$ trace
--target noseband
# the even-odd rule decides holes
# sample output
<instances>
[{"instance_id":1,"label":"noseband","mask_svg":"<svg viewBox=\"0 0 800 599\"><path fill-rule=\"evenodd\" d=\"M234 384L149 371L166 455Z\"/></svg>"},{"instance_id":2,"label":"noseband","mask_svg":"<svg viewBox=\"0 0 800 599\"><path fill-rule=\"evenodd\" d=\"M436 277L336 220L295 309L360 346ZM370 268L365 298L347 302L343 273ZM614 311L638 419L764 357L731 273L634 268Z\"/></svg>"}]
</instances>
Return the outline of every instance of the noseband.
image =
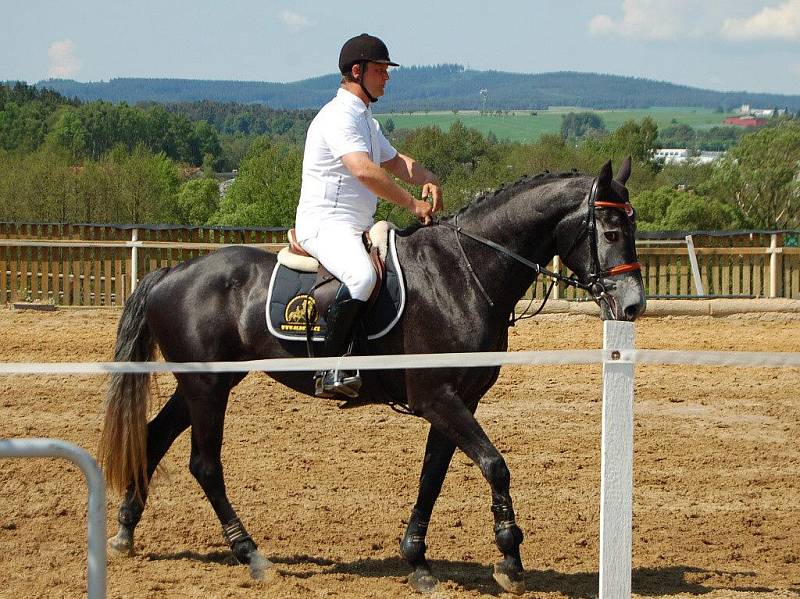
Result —
<instances>
[{"instance_id":1,"label":"noseband","mask_svg":"<svg viewBox=\"0 0 800 599\"><path fill-rule=\"evenodd\" d=\"M638 261L616 265L604 270L600 264L598 249L596 217L596 209L612 209L623 210L629 219L633 219L634 212L630 202L622 202L598 200L598 181L595 177L588 199L588 214L584 224L584 228L572 243L569 249L564 255L569 256L577 245L584 237L588 237L592 262L592 271L585 282L575 277L570 277L549 270L490 240L464 230L457 223L457 214L454 218L454 223L440 222L438 224L454 230L459 249L467 265L467 269L490 306L495 305L479 280L461 244L460 235L468 237L501 253L530 268L538 275L543 275L552 279L543 301L533 316L541 312L555 283L559 281L567 286L586 290L597 304L604 300L614 313L613 299L607 292L615 288L615 283L606 277L642 270ZM512 324L521 318L514 319L512 314Z\"/></svg>"}]
</instances>

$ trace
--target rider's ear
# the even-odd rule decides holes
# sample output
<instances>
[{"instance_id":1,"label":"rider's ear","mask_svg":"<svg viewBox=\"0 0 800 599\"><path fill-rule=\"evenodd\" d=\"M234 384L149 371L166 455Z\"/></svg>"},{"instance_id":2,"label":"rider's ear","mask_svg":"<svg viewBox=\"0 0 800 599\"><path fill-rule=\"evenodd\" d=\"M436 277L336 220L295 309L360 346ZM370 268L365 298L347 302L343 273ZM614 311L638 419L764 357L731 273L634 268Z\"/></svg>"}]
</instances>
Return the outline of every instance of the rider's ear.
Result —
<instances>
[{"instance_id":1,"label":"rider's ear","mask_svg":"<svg viewBox=\"0 0 800 599\"><path fill-rule=\"evenodd\" d=\"M629 178L631 171L631 156L628 156L623 162L615 179L619 183L624 186Z\"/></svg>"},{"instance_id":2,"label":"rider's ear","mask_svg":"<svg viewBox=\"0 0 800 599\"><path fill-rule=\"evenodd\" d=\"M611 161L609 160L601 167L600 172L598 176L598 187L609 188L613 177L612 166Z\"/></svg>"}]
</instances>

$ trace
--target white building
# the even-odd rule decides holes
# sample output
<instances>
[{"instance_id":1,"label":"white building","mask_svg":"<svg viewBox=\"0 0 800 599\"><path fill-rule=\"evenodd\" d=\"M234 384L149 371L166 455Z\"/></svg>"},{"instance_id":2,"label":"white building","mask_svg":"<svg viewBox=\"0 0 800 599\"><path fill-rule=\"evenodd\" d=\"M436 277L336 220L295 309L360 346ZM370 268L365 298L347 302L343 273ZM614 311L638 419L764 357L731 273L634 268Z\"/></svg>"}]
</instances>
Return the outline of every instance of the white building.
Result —
<instances>
[{"instance_id":1,"label":"white building","mask_svg":"<svg viewBox=\"0 0 800 599\"><path fill-rule=\"evenodd\" d=\"M778 109L773 109L753 108L748 104L743 104L739 110L740 114L753 116L759 118L771 118L774 116L780 116L786 114L786 108Z\"/></svg>"},{"instance_id":2,"label":"white building","mask_svg":"<svg viewBox=\"0 0 800 599\"><path fill-rule=\"evenodd\" d=\"M681 163L686 161L688 157L688 150L685 148L681 149L677 148L665 148L655 150L653 158L658 161L662 161L666 164L675 163Z\"/></svg>"},{"instance_id":3,"label":"white building","mask_svg":"<svg viewBox=\"0 0 800 599\"><path fill-rule=\"evenodd\" d=\"M696 164L705 164L710 163L722 156L725 152L713 151L701 151L699 155L690 156L687 148L666 148L654 150L653 160L661 161L665 164L680 164L689 161Z\"/></svg>"}]
</instances>

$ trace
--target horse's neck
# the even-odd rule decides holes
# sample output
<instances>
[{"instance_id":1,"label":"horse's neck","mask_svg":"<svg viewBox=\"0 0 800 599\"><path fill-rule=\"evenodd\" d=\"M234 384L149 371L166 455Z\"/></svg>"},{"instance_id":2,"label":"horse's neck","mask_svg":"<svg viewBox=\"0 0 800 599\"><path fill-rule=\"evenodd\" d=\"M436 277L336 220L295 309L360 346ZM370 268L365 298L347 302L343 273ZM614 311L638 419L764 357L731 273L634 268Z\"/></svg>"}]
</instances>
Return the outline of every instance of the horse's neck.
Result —
<instances>
[{"instance_id":1,"label":"horse's neck","mask_svg":"<svg viewBox=\"0 0 800 599\"><path fill-rule=\"evenodd\" d=\"M557 252L555 230L561 221L578 207L583 193L576 187L574 179L556 179L503 198L489 198L470 207L457 216L456 222L463 230L484 237L541 266L546 266ZM498 250L472 243L470 247L469 258L491 297L501 312L512 309L534 280L534 274L530 267L508 257L502 257Z\"/></svg>"},{"instance_id":2,"label":"horse's neck","mask_svg":"<svg viewBox=\"0 0 800 599\"><path fill-rule=\"evenodd\" d=\"M538 263L549 262L556 253L555 230L557 226L565 216L574 211L582 195L569 188L566 182L571 180L555 179L509 196L501 201L497 198L486 199L473 205L457 216L457 224L465 230L491 240L528 259Z\"/></svg>"}]
</instances>

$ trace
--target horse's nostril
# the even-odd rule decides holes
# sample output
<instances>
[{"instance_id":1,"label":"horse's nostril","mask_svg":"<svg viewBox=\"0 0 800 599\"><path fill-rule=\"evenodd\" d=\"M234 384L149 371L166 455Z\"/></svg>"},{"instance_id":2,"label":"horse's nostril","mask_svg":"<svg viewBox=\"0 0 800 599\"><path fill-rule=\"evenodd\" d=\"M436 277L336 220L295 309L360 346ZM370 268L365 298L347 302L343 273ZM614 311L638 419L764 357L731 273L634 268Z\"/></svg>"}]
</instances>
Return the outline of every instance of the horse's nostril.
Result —
<instances>
[{"instance_id":1,"label":"horse's nostril","mask_svg":"<svg viewBox=\"0 0 800 599\"><path fill-rule=\"evenodd\" d=\"M640 304L633 304L628 306L624 309L624 313L629 320L633 320L639 315L640 311Z\"/></svg>"}]
</instances>

